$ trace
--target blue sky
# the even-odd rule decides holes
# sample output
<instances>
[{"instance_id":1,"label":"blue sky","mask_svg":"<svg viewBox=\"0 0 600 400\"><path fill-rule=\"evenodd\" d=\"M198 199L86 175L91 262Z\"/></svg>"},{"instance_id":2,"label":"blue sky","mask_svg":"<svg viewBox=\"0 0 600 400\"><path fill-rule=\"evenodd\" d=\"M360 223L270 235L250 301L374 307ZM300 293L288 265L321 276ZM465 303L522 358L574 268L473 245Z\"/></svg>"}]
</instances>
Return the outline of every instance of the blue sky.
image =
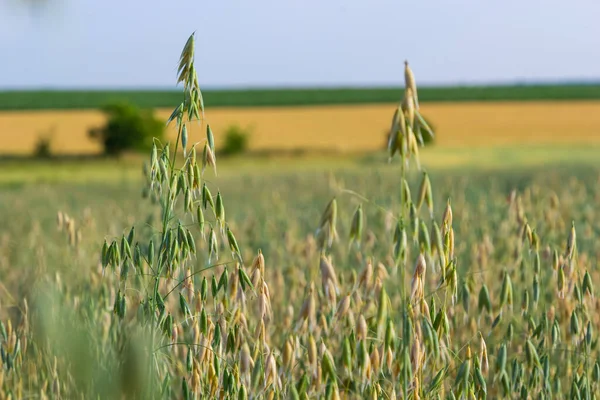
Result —
<instances>
[{"instance_id":1,"label":"blue sky","mask_svg":"<svg viewBox=\"0 0 600 400\"><path fill-rule=\"evenodd\" d=\"M197 31L197 66L201 87L398 85L402 83L404 58L411 62L418 84L465 84L563 80L600 80L600 1L516 0L493 1L471 0L424 1L344 0L220 0L214 1L102 0L0 0L0 88L111 88L128 87L167 88L173 86L179 52L191 32Z\"/></svg>"}]
</instances>

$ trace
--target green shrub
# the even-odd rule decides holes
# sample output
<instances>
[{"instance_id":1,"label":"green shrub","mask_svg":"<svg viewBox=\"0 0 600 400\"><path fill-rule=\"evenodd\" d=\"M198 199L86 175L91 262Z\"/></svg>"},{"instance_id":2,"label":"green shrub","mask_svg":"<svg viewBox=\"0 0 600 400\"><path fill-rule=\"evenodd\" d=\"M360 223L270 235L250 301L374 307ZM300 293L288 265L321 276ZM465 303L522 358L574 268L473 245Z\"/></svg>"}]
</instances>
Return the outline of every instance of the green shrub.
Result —
<instances>
[{"instance_id":1,"label":"green shrub","mask_svg":"<svg viewBox=\"0 0 600 400\"><path fill-rule=\"evenodd\" d=\"M39 158L49 158L52 156L51 143L51 138L44 136L40 136L37 141L35 145L34 152L34 157Z\"/></svg>"},{"instance_id":2,"label":"green shrub","mask_svg":"<svg viewBox=\"0 0 600 400\"><path fill-rule=\"evenodd\" d=\"M152 148L153 138L163 139L164 135L164 125L162 121L156 118L151 110L140 109L130 104L124 103L109 104L103 108L103 112L107 115L107 121L104 126L91 129L89 132L90 137L101 142L107 155L118 155L126 151L147 151Z\"/></svg>"},{"instance_id":3,"label":"green shrub","mask_svg":"<svg viewBox=\"0 0 600 400\"><path fill-rule=\"evenodd\" d=\"M54 134L56 128L53 126L46 132L40 134L35 144L33 151L33 156L36 158L50 158L52 155L52 142Z\"/></svg>"},{"instance_id":4,"label":"green shrub","mask_svg":"<svg viewBox=\"0 0 600 400\"><path fill-rule=\"evenodd\" d=\"M232 125L227 129L225 133L224 142L220 150L220 154L227 156L232 155L240 154L246 152L248 148L249 139L250 135L249 129L244 129L237 125Z\"/></svg>"}]
</instances>

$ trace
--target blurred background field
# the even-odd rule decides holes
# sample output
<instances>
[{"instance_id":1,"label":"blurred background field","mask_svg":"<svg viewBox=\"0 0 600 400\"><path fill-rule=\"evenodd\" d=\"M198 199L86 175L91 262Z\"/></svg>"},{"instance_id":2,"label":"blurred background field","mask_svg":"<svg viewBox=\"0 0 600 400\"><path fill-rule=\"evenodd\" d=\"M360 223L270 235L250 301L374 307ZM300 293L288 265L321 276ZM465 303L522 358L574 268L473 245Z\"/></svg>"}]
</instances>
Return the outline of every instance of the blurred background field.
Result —
<instances>
[{"instance_id":1,"label":"blurred background field","mask_svg":"<svg viewBox=\"0 0 600 400\"><path fill-rule=\"evenodd\" d=\"M211 107L304 106L346 104L395 103L401 97L402 87L357 88L323 88L220 90L205 90L204 94L207 99L206 105ZM181 101L180 94L174 91L91 90L42 90L0 91L0 110L90 109L98 108L113 101L126 101L142 107L157 108L173 108ZM424 102L491 101L586 100L600 100L600 85L590 84L566 84L536 84L520 85L424 87L419 92L420 100Z\"/></svg>"},{"instance_id":2,"label":"blurred background field","mask_svg":"<svg viewBox=\"0 0 600 400\"><path fill-rule=\"evenodd\" d=\"M552 145L561 146L593 145L600 142L600 101L561 100L550 102L535 101L525 102L465 102L423 103L424 116L436 127L435 147L441 151L445 148L511 146ZM250 135L248 150L256 153L295 152L367 153L380 151L385 148L390 120L395 108L393 103L381 104L330 105L322 106L241 107L212 108L207 120L216 134L217 145L221 145L227 128L237 125L248 130ZM5 135L0 152L4 155L26 155L32 153L39 138L49 134L54 154L99 154L102 150L100 144L91 140L88 135L88 130L103 123L106 117L98 110L49 110L25 111L0 111L0 129ZM206 133L198 126L190 126L190 142L201 141ZM157 109L157 116L163 120L167 119L173 109ZM169 136L173 141L175 134L171 129ZM400 99L402 91L397 91L396 96Z\"/></svg>"}]
</instances>

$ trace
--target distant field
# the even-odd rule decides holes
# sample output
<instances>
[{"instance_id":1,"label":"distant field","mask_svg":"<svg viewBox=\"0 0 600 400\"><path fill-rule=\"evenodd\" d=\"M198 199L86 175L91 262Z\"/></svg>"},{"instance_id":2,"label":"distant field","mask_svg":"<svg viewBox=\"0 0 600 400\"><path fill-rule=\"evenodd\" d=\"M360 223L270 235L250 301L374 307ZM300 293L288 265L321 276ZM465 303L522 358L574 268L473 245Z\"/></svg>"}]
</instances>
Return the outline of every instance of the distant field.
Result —
<instances>
[{"instance_id":1,"label":"distant field","mask_svg":"<svg viewBox=\"0 0 600 400\"><path fill-rule=\"evenodd\" d=\"M395 102L402 97L402 88L335 88L289 89L223 90L204 90L206 107L259 107L375 103L386 103ZM128 101L143 107L155 108L173 107L181 102L181 92L177 90L171 91L12 91L0 92L0 110L78 109L93 109L114 101ZM419 89L420 100L424 102L489 101L509 101L514 100L523 101L546 100L583 100L600 99L600 84L598 85L542 85L508 86L454 87L423 87Z\"/></svg>"},{"instance_id":2,"label":"distant field","mask_svg":"<svg viewBox=\"0 0 600 400\"><path fill-rule=\"evenodd\" d=\"M571 145L567 147L551 146L519 145L480 148L475 150L468 148L426 148L421 151L421 164L432 173L460 173L464 171L474 171L493 174L501 172L544 170L548 168L556 170L583 170L600 168L600 144L596 145ZM43 160L15 159L0 161L0 185L19 186L26 184L57 183L76 183L127 184L139 182L142 178L142 163L148 159L146 155L127 157L121 160L113 160L104 158ZM329 170L355 172L370 171L374 168L382 170L398 170L398 160L388 165L384 151L375 154L360 156L328 155L307 155L303 157L290 157L282 156L262 157L218 158L218 180L254 176L272 177L293 174L312 174Z\"/></svg>"},{"instance_id":3,"label":"distant field","mask_svg":"<svg viewBox=\"0 0 600 400\"><path fill-rule=\"evenodd\" d=\"M442 148L473 148L522 145L581 145L600 144L600 101L554 102L491 102L427 103L421 110L435 127L438 135L436 146ZM278 107L210 108L207 116L216 136L218 146L225 130L234 124L253 129L250 144L253 151L285 150L334 151L349 153L379 150L385 145L385 137L395 105L385 104L306 107ZM87 130L91 127L102 123L104 116L96 110L60 110L56 111L24 111L0 112L0 131L3 140L0 144L0 154L30 154L38 138L46 132L52 131L53 149L58 154L94 154L100 151L98 144L89 140ZM205 132L195 125L190 129L190 143L205 139ZM160 117L166 119L172 110L159 109Z\"/></svg>"}]
</instances>

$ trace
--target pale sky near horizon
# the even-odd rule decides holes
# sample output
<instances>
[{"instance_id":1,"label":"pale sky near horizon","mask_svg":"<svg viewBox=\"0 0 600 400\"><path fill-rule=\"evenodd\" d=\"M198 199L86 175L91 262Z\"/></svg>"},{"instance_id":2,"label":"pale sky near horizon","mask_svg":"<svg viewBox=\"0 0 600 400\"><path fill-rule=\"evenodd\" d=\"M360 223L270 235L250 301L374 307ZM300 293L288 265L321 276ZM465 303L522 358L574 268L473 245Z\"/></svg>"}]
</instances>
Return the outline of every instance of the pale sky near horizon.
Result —
<instances>
[{"instance_id":1,"label":"pale sky near horizon","mask_svg":"<svg viewBox=\"0 0 600 400\"><path fill-rule=\"evenodd\" d=\"M39 88L109 88L132 87L161 88L173 87L179 53L188 36L196 30L196 63L201 87L400 85L403 79L403 60L408 59L420 85L438 85L569 80L600 80L600 1L518 0L495 1L467 0L440 1L328 0L178 1L136 0L0 0L0 89Z\"/></svg>"}]
</instances>

